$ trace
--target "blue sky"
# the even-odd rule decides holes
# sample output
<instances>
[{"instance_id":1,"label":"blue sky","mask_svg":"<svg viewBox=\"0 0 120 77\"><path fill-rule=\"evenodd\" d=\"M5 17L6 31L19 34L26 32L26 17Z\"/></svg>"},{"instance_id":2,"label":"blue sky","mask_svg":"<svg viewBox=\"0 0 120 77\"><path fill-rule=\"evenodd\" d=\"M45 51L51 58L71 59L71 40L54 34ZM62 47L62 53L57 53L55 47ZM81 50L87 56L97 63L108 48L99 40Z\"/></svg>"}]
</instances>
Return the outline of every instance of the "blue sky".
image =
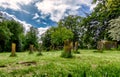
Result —
<instances>
[{"instance_id":1,"label":"blue sky","mask_svg":"<svg viewBox=\"0 0 120 77\"><path fill-rule=\"evenodd\" d=\"M48 27L52 26L56 26L56 24L58 21L66 16L70 15L74 15L85 16L84 12L89 13L91 12L96 5L95 4L91 4L92 0L8 0L10 1L6 0L0 0L0 11L6 15L13 18L18 21L22 23L26 29L27 30L29 26L33 26L39 28L43 31L43 29L48 29Z\"/></svg>"}]
</instances>

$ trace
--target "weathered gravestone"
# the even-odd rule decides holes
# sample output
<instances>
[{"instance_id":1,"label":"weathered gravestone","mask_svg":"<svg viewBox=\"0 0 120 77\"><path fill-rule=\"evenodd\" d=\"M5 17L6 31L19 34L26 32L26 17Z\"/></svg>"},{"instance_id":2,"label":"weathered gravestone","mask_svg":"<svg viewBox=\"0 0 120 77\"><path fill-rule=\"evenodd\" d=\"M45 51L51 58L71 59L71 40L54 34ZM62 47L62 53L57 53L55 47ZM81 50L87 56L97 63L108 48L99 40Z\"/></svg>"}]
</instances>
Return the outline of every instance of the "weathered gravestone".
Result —
<instances>
[{"instance_id":1,"label":"weathered gravestone","mask_svg":"<svg viewBox=\"0 0 120 77\"><path fill-rule=\"evenodd\" d=\"M81 53L79 52L78 51L78 42L75 42L74 52L77 53Z\"/></svg>"},{"instance_id":2,"label":"weathered gravestone","mask_svg":"<svg viewBox=\"0 0 120 77\"><path fill-rule=\"evenodd\" d=\"M67 58L68 58L72 57L71 48L72 50L71 41L67 40L65 40L64 43L64 50L61 56Z\"/></svg>"},{"instance_id":3,"label":"weathered gravestone","mask_svg":"<svg viewBox=\"0 0 120 77\"><path fill-rule=\"evenodd\" d=\"M34 45L30 44L30 50L29 54L32 54L33 52Z\"/></svg>"},{"instance_id":4,"label":"weathered gravestone","mask_svg":"<svg viewBox=\"0 0 120 77\"><path fill-rule=\"evenodd\" d=\"M110 41L104 40L100 40L102 41L98 41L97 45L97 49L101 51L105 49L106 50L114 49L117 48L117 42Z\"/></svg>"},{"instance_id":5,"label":"weathered gravestone","mask_svg":"<svg viewBox=\"0 0 120 77\"><path fill-rule=\"evenodd\" d=\"M9 56L13 57L16 56L16 44L14 43L12 43L11 50L11 55Z\"/></svg>"}]
</instances>

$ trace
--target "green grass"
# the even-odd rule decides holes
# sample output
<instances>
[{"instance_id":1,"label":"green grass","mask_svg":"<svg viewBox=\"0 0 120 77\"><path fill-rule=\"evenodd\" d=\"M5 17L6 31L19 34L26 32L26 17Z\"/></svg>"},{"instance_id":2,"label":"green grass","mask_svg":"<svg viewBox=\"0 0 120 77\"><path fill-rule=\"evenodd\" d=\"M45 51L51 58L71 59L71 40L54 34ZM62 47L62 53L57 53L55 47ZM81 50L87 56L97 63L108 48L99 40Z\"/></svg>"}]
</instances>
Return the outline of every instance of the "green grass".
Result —
<instances>
[{"instance_id":1,"label":"green grass","mask_svg":"<svg viewBox=\"0 0 120 77\"><path fill-rule=\"evenodd\" d=\"M92 52L95 50L79 50L80 52L80 54L74 54L74 57L69 59L70 58L64 58L60 57L62 51L46 52L41 53L44 55L40 56L37 56L37 52L33 53L35 54L30 54L27 52L22 52L17 53L17 57L9 57L11 53L0 53L0 77L119 77L120 75L120 51L105 51L102 53ZM30 62L28 61L32 62L30 61L36 62L36 64L27 65L25 64L19 64L22 62ZM5 67L2 67L3 66Z\"/></svg>"}]
</instances>

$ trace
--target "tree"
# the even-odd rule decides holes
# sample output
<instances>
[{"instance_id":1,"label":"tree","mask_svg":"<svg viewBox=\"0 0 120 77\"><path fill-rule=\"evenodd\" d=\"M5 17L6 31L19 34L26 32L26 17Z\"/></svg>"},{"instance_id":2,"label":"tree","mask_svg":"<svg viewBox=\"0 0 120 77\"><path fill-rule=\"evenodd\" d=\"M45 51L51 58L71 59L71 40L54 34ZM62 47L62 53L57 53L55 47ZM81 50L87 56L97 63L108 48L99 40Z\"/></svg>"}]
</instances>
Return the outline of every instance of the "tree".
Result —
<instances>
[{"instance_id":1,"label":"tree","mask_svg":"<svg viewBox=\"0 0 120 77\"><path fill-rule=\"evenodd\" d=\"M51 42L54 48L56 47L63 47L64 41L68 39L68 40L72 40L73 39L73 35L72 31L63 26L59 26L55 28L54 31L53 33L52 31L51 38ZM58 49L59 49L60 48L58 48Z\"/></svg>"},{"instance_id":2,"label":"tree","mask_svg":"<svg viewBox=\"0 0 120 77\"><path fill-rule=\"evenodd\" d=\"M51 41L51 32L53 31L54 27L52 27L48 29L45 33L41 35L42 47L44 50L49 51L51 48L51 44L52 46Z\"/></svg>"},{"instance_id":3,"label":"tree","mask_svg":"<svg viewBox=\"0 0 120 77\"><path fill-rule=\"evenodd\" d=\"M8 28L7 25L6 21L2 21L4 22L0 22L0 51L5 51L6 45L7 47L7 42L9 41L10 37L12 34Z\"/></svg>"},{"instance_id":4,"label":"tree","mask_svg":"<svg viewBox=\"0 0 120 77\"><path fill-rule=\"evenodd\" d=\"M38 29L33 27L30 27L30 31L28 31L25 37L26 41L25 39L25 49L28 49L30 45L30 44L34 45L35 48L38 49L38 42L39 44L38 35Z\"/></svg>"},{"instance_id":5,"label":"tree","mask_svg":"<svg viewBox=\"0 0 120 77\"><path fill-rule=\"evenodd\" d=\"M72 40L73 36L73 33L71 32L72 31L63 26L58 26L56 27L52 27L49 29L43 34L41 38L42 42L42 45L44 49L48 51L52 49L59 49L63 48L64 40L68 39Z\"/></svg>"},{"instance_id":6,"label":"tree","mask_svg":"<svg viewBox=\"0 0 120 77\"><path fill-rule=\"evenodd\" d=\"M108 23L109 25L109 20L110 20L119 16L120 10L119 11L120 7L119 8L120 4L120 0L115 0L117 1L113 0L92 0L94 1L93 3L98 1L98 3L96 7L95 6L94 10L90 15L83 19L82 24L86 29L86 30L83 36L82 35L82 40L86 40L84 41L82 41L85 46L87 45L87 44L92 46L92 48L96 48L97 44L97 41L102 40L110 40L112 39L108 36L109 34L109 27Z\"/></svg>"},{"instance_id":7,"label":"tree","mask_svg":"<svg viewBox=\"0 0 120 77\"><path fill-rule=\"evenodd\" d=\"M73 34L73 48L75 46L75 42L79 40L80 31L79 33L79 31L81 27L79 25L82 19L82 17L73 15L68 15L70 16L66 17L58 22L58 25L66 27L66 28L71 30Z\"/></svg>"},{"instance_id":8,"label":"tree","mask_svg":"<svg viewBox=\"0 0 120 77\"><path fill-rule=\"evenodd\" d=\"M22 36L24 32L22 24L21 24L18 22L14 20L9 20L5 23L7 23L7 26L12 34L8 43L7 49L5 50L11 50L11 45L12 43L16 43L16 51L18 52L22 51L22 43L21 34Z\"/></svg>"},{"instance_id":9,"label":"tree","mask_svg":"<svg viewBox=\"0 0 120 77\"><path fill-rule=\"evenodd\" d=\"M109 35L113 40L120 41L120 15L118 18L114 19L113 19L109 21L110 23L109 22L110 28L109 32L110 34Z\"/></svg>"}]
</instances>

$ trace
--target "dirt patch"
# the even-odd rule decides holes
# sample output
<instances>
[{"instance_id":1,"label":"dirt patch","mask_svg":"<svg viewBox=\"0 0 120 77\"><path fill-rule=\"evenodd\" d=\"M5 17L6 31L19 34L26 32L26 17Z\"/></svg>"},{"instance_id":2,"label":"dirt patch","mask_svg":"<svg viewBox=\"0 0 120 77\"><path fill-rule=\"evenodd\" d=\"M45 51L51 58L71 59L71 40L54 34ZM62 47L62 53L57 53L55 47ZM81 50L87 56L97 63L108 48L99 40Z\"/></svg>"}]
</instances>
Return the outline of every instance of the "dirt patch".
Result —
<instances>
[{"instance_id":1,"label":"dirt patch","mask_svg":"<svg viewBox=\"0 0 120 77\"><path fill-rule=\"evenodd\" d=\"M35 61L29 61L25 62L19 62L16 64L21 64L26 66L37 65L37 62Z\"/></svg>"},{"instance_id":2,"label":"dirt patch","mask_svg":"<svg viewBox=\"0 0 120 77\"><path fill-rule=\"evenodd\" d=\"M0 65L0 68L4 68L8 66L5 65Z\"/></svg>"}]
</instances>

